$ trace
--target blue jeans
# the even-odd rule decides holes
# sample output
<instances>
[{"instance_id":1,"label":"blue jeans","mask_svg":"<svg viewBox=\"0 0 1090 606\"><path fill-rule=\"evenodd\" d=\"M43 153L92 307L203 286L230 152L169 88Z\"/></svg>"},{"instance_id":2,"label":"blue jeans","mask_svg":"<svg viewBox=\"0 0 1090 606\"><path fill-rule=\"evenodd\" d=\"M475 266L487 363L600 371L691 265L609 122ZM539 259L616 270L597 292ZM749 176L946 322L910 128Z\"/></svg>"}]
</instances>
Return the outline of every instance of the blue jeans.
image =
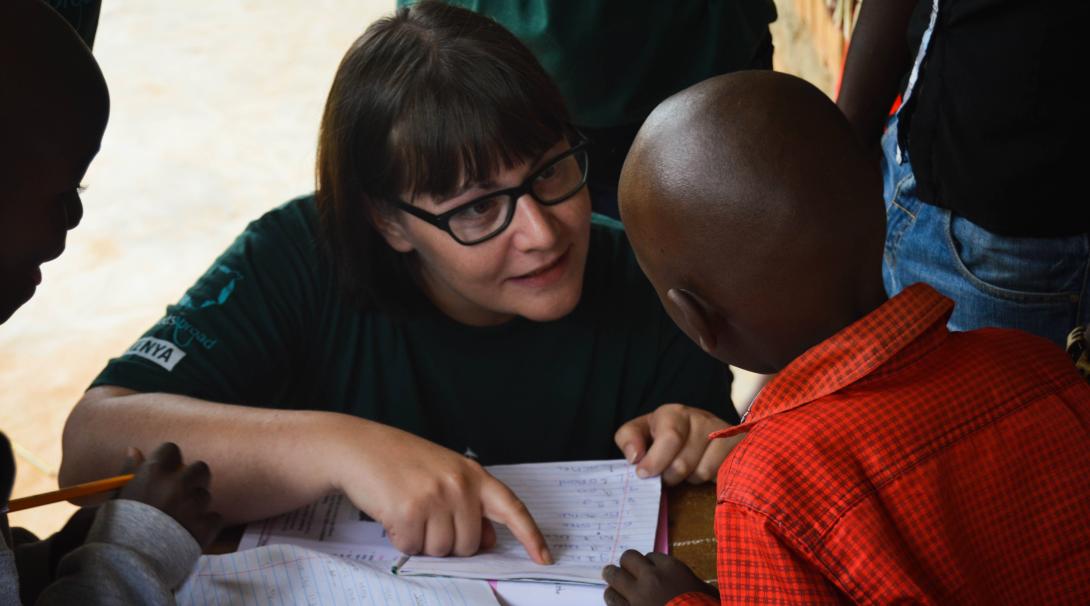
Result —
<instances>
[{"instance_id":1,"label":"blue jeans","mask_svg":"<svg viewBox=\"0 0 1090 606\"><path fill-rule=\"evenodd\" d=\"M887 219L887 233L883 264L884 285L890 297L915 282L926 282L957 303L949 324L950 330L967 330L990 326L1017 328L1045 337L1063 347L1067 333L1076 326L1090 321L1090 234L1055 238L1006 237L992 233L945 209L924 203L916 197L916 183L908 157L899 164L896 150L897 120L893 117L882 140L883 154L882 167Z\"/></svg>"}]
</instances>

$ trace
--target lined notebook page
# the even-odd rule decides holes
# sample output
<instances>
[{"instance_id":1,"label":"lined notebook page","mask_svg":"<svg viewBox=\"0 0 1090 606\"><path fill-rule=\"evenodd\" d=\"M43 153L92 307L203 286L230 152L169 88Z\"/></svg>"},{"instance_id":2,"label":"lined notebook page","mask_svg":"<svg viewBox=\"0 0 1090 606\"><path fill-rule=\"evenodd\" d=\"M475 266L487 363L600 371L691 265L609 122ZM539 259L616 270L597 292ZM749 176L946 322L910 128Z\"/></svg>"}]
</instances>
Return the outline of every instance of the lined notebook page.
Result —
<instances>
[{"instance_id":1,"label":"lined notebook page","mask_svg":"<svg viewBox=\"0 0 1090 606\"><path fill-rule=\"evenodd\" d=\"M327 495L315 503L283 515L247 525L238 547L240 551L273 544L292 544L316 551L355 560L384 564L387 570L400 560L403 554L390 543L382 526L369 518L353 505L344 494L335 493Z\"/></svg>"},{"instance_id":2,"label":"lined notebook page","mask_svg":"<svg viewBox=\"0 0 1090 606\"><path fill-rule=\"evenodd\" d=\"M479 579L512 580L543 580L601 584L601 568L608 564L617 564L622 553L629 548L645 553L653 550L661 498L661 478L639 479L634 467L623 460L489 466L488 471L512 489L525 503L545 536L556 563L551 566L536 565L529 557L522 546L505 527L497 525L497 545L491 550L474 556L441 558L414 556L399 568L398 575L438 575Z\"/></svg>"},{"instance_id":3,"label":"lined notebook page","mask_svg":"<svg viewBox=\"0 0 1090 606\"><path fill-rule=\"evenodd\" d=\"M351 560L290 545L271 545L230 554L201 557L193 573L176 594L177 604L184 606L312 605L439 606L499 605L486 581L443 578L404 578L390 574L388 565Z\"/></svg>"}]
</instances>

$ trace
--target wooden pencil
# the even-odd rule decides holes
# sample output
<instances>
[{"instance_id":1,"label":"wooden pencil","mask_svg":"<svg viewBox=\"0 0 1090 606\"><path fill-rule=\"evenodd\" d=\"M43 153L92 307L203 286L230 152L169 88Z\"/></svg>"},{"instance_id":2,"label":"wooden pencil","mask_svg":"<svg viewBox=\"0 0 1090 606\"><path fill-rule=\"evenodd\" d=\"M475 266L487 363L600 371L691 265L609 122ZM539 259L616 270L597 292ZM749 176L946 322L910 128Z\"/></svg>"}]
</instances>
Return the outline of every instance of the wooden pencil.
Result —
<instances>
[{"instance_id":1,"label":"wooden pencil","mask_svg":"<svg viewBox=\"0 0 1090 606\"><path fill-rule=\"evenodd\" d=\"M8 512L13 512L58 502L109 491L120 488L134 478L132 473L80 484L41 494L9 500Z\"/></svg>"}]
</instances>

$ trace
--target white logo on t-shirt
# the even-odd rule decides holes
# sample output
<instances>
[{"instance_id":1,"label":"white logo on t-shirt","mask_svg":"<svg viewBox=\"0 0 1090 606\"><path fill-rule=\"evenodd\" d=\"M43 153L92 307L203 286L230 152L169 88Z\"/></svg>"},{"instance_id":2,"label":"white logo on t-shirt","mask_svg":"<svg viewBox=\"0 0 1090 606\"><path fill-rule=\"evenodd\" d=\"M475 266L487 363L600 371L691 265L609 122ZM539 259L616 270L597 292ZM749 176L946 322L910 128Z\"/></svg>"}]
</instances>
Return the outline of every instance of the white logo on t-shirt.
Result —
<instances>
[{"instance_id":1,"label":"white logo on t-shirt","mask_svg":"<svg viewBox=\"0 0 1090 606\"><path fill-rule=\"evenodd\" d=\"M167 370L172 371L174 366L187 354L172 342L152 337L145 337L140 339L129 348L125 355L132 355L143 358L157 364Z\"/></svg>"}]
</instances>

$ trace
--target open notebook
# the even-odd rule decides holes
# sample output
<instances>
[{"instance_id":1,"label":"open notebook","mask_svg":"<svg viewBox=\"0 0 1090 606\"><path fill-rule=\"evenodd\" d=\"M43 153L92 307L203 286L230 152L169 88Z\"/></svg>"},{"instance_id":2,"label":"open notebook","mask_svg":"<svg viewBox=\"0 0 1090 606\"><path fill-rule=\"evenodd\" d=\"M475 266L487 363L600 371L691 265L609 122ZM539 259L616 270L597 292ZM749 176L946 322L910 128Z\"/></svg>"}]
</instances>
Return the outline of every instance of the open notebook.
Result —
<instances>
[{"instance_id":1,"label":"open notebook","mask_svg":"<svg viewBox=\"0 0 1090 606\"><path fill-rule=\"evenodd\" d=\"M500 606L489 584L483 581L432 577L405 578L391 575L388 566L371 561L353 561L292 545L277 544L231 554L201 557L196 568L176 594L176 602L181 606L263 606L267 605L318 606L336 605L369 606Z\"/></svg>"},{"instance_id":2,"label":"open notebook","mask_svg":"<svg viewBox=\"0 0 1090 606\"><path fill-rule=\"evenodd\" d=\"M308 507L248 527L240 543L239 550L283 542L350 559L396 564L398 575L427 575L496 580L529 580L601 584L601 567L616 562L627 548L647 552L654 548L662 495L660 478L639 479L634 467L621 460L490 466L487 470L510 487L524 501L543 532L556 562L552 567L534 564L522 547L506 529L497 525L497 545L488 551L471 557L436 558L417 555L401 562L401 555L390 545L381 526L369 520L342 495L330 495Z\"/></svg>"},{"instance_id":3,"label":"open notebook","mask_svg":"<svg viewBox=\"0 0 1090 606\"><path fill-rule=\"evenodd\" d=\"M413 556L396 568L399 575L431 575L478 579L554 581L602 584L601 571L606 564L616 564L625 550L651 551L654 546L661 499L661 482L659 478L639 479L634 467L622 460L608 461L490 466L488 471L508 486L523 500L541 529L555 559L554 566L542 566L534 563L507 528L497 527L497 542L494 548L471 557L444 557Z\"/></svg>"},{"instance_id":4,"label":"open notebook","mask_svg":"<svg viewBox=\"0 0 1090 606\"><path fill-rule=\"evenodd\" d=\"M666 508L660 508L661 490L659 479L640 480L623 460L500 466L488 468L524 500L548 540L558 564L546 567L534 564L506 529L497 526L498 544L489 552L466 558L406 558L387 541L383 527L360 512L342 494L329 495L312 505L247 527L236 553L202 557L195 571L177 594L179 604L201 606L213 604L310 604L441 605L498 604L505 606L539 606L546 604L581 606L602 603L601 567L616 562L625 549L666 551ZM393 575L390 570L399 564L402 575ZM518 579L487 582L481 579Z\"/></svg>"}]
</instances>

